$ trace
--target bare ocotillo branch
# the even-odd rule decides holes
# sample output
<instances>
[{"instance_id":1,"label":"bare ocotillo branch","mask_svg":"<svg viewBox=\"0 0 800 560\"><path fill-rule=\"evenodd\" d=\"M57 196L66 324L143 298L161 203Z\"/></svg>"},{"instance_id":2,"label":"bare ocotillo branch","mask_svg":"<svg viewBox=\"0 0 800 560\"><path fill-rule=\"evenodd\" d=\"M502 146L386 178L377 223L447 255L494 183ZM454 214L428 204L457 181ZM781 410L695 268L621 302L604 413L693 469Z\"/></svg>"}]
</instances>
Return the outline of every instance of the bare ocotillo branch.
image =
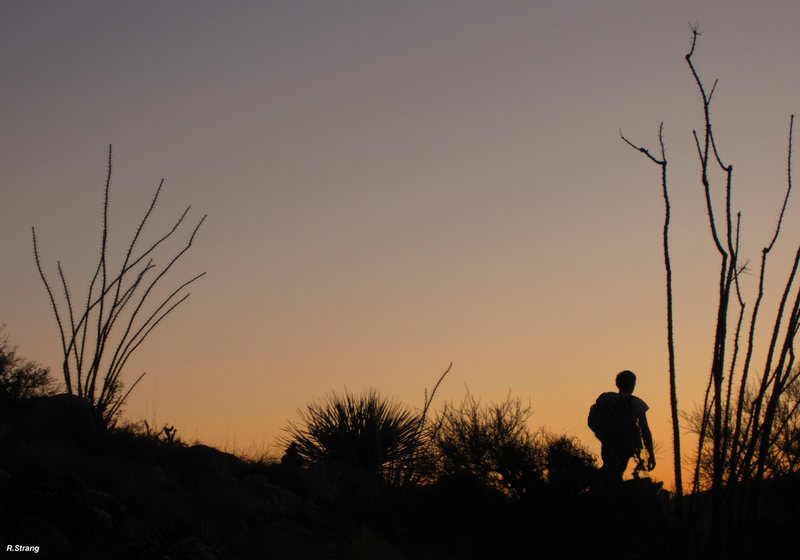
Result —
<instances>
[{"instance_id":1,"label":"bare ocotillo branch","mask_svg":"<svg viewBox=\"0 0 800 560\"><path fill-rule=\"evenodd\" d=\"M720 257L717 307L712 361L701 409L690 418L689 426L698 436L693 489L699 491L701 476L704 487L711 489L711 522L708 534L699 535L707 548L697 554L709 553L715 557L750 552L747 537L757 531L760 484L765 477L800 471L800 451L795 442L800 425L800 372L795 361L796 337L800 329L800 289L795 282L800 271L800 247L796 252L778 304L774 321L766 336L768 344L764 354L765 363L761 375L751 382L750 373L755 347L757 320L765 291L766 261L780 234L792 186L792 150L793 116L790 121L787 166L787 184L774 233L762 251L757 296L750 315L743 365L738 364L746 305L739 276L749 267L740 258L741 212L734 213L732 206L733 166L724 162L712 126L709 107L718 83L707 90L694 64L693 57L700 33L696 24L692 26L691 48L685 58L700 94L704 118L703 132L692 131L700 165L700 176L706 208L710 236ZM724 199L715 206L709 165L714 160L724 174ZM730 303L734 294L738 301L738 318L732 340L733 349L728 351ZM666 185L666 157L660 159L622 136L625 142L662 167L662 184ZM698 530L697 505L702 501L693 499L687 526ZM669 205L665 189L666 213L664 246L666 260L668 256L666 231L669 219ZM669 320L668 339L673 337ZM665 260L669 284L669 263ZM674 418L673 429L678 427Z\"/></svg>"},{"instance_id":2,"label":"bare ocotillo branch","mask_svg":"<svg viewBox=\"0 0 800 560\"><path fill-rule=\"evenodd\" d=\"M185 245L159 270L152 257L157 249L174 235L188 214L190 207L186 208L170 229L136 255L136 245L157 203L164 181L159 184L129 244L120 268L115 272L110 271L107 258L109 233L109 199L112 170L112 151L109 145L108 170L104 190L102 231L98 263L87 290L86 302L82 310L77 312L60 261L58 267L64 301L60 303L48 281L41 262L35 229L32 228L35 261L53 310L61 339L63 358L62 368L67 392L87 400L105 421L111 422L143 374L123 393L120 376L129 358L159 323L190 295L184 289L206 273L201 273L182 283L148 311L156 286L191 247L196 235L206 216L198 221ZM121 332L114 331L118 324L125 325ZM152 280L145 284L145 278L154 273ZM66 305L66 312L61 310L61 305Z\"/></svg>"},{"instance_id":3,"label":"bare ocotillo branch","mask_svg":"<svg viewBox=\"0 0 800 560\"><path fill-rule=\"evenodd\" d=\"M682 495L683 491L679 421L677 402L675 355L674 340L674 325L672 287L672 273L669 243L669 230L671 215L671 211L667 180L667 162L663 138L663 122L659 126L659 133L660 159L652 155L647 149L636 145L630 141L620 132L620 136L628 145L642 153L661 168L662 195L665 203L665 217L662 236L666 277L667 323L667 339L669 368L670 398L673 432L673 452L675 488L679 515L682 515Z\"/></svg>"}]
</instances>

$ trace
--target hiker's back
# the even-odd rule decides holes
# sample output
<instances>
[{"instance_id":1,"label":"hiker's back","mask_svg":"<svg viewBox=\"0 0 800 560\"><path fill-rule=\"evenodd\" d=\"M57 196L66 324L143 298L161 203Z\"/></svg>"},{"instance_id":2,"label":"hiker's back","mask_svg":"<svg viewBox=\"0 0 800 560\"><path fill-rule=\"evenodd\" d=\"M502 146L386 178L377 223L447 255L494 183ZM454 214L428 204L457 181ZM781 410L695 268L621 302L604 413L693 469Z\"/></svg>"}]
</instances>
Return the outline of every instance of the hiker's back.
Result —
<instances>
[{"instance_id":1,"label":"hiker's back","mask_svg":"<svg viewBox=\"0 0 800 560\"><path fill-rule=\"evenodd\" d=\"M625 393L605 392L600 395L590 409L588 419L588 425L603 444L610 446L625 454L632 455L642 447L636 416L632 402L633 396Z\"/></svg>"}]
</instances>

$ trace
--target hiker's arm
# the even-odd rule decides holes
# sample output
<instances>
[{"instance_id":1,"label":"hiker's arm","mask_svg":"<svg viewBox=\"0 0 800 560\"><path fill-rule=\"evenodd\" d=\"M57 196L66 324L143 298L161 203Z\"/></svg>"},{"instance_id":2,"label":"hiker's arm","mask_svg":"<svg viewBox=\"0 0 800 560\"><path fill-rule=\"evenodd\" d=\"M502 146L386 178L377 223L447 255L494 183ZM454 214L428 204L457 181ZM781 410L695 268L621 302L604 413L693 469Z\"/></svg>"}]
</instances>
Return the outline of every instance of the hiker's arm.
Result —
<instances>
[{"instance_id":1,"label":"hiker's arm","mask_svg":"<svg viewBox=\"0 0 800 560\"><path fill-rule=\"evenodd\" d=\"M649 454L648 469L651 470L656 466L652 437L646 417L646 413L642 412L639 416L639 424L644 444Z\"/></svg>"}]
</instances>

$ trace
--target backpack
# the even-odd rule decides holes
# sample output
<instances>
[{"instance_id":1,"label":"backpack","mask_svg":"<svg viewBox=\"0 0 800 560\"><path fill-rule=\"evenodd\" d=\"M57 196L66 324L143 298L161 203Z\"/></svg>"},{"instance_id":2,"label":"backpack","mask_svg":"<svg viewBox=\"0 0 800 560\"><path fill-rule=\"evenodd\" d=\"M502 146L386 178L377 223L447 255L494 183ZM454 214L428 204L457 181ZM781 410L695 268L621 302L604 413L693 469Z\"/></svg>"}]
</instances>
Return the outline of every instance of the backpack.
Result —
<instances>
[{"instance_id":1,"label":"backpack","mask_svg":"<svg viewBox=\"0 0 800 560\"><path fill-rule=\"evenodd\" d=\"M642 448L641 436L632 403L632 395L622 395L618 393L607 392L600 395L590 409L588 419L588 425L603 445L607 445L628 456L632 456Z\"/></svg>"}]
</instances>

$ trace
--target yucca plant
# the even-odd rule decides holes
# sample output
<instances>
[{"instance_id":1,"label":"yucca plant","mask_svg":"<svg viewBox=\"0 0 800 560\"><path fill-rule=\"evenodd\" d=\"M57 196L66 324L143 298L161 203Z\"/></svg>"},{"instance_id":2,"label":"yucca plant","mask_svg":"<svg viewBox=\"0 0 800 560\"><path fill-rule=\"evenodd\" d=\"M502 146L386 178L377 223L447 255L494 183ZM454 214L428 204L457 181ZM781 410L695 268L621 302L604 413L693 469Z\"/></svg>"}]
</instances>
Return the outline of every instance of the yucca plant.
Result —
<instances>
[{"instance_id":1,"label":"yucca plant","mask_svg":"<svg viewBox=\"0 0 800 560\"><path fill-rule=\"evenodd\" d=\"M287 444L295 444L299 455L306 461L356 472L387 481L395 480L397 471L413 458L423 442L420 427L423 418L401 404L381 397L377 391L372 389L359 395L346 392L342 395L333 393L309 404L305 411L299 411L300 420L289 424L286 430L288 434L284 439Z\"/></svg>"}]
</instances>

